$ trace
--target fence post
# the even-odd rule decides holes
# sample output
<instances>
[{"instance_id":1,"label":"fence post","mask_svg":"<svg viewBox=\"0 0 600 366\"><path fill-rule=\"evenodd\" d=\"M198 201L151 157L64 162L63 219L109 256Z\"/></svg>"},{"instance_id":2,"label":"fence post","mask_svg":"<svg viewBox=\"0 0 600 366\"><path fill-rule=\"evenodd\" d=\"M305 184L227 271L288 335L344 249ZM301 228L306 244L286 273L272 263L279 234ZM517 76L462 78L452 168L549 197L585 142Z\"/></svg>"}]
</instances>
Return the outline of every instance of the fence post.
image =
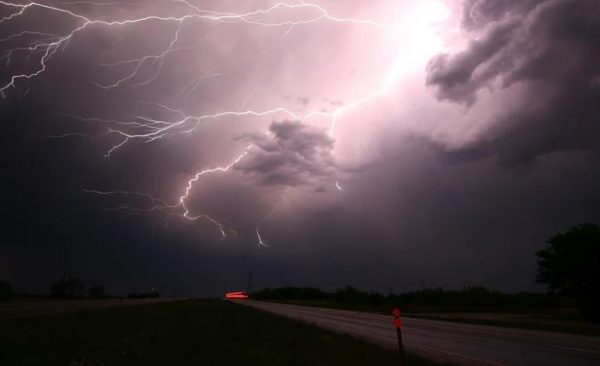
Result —
<instances>
[{"instance_id":1,"label":"fence post","mask_svg":"<svg viewBox=\"0 0 600 366\"><path fill-rule=\"evenodd\" d=\"M400 361L400 366L405 366L406 364L404 349L403 344L401 328L402 326L402 320L400 317L400 309L397 307L395 307L392 312L392 314L394 317L394 325L396 329L398 341Z\"/></svg>"}]
</instances>

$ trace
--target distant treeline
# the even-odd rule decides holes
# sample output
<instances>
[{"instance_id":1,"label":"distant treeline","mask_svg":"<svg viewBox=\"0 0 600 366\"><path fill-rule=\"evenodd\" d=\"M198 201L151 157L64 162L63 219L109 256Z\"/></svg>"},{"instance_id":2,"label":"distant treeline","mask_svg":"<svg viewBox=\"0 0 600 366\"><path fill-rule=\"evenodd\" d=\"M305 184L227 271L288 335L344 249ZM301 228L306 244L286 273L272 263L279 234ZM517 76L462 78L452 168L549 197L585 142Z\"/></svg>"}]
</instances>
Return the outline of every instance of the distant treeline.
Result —
<instances>
[{"instance_id":1,"label":"distant treeline","mask_svg":"<svg viewBox=\"0 0 600 366\"><path fill-rule=\"evenodd\" d=\"M320 289L311 287L286 287L272 289L268 288L252 293L254 299L275 301L320 303L324 305L345 307L379 309L385 310L394 306L400 306L407 311L428 311L429 309L437 311L445 309L449 311L472 310L517 310L522 309L558 307L576 307L575 302L568 298L539 293L523 292L508 294L477 286L468 287L461 290L427 289L397 294L384 295L377 292L361 291L349 286L332 292L326 292Z\"/></svg>"},{"instance_id":2,"label":"distant treeline","mask_svg":"<svg viewBox=\"0 0 600 366\"><path fill-rule=\"evenodd\" d=\"M0 302L8 301L12 300L15 296L16 292L14 288L10 283L6 281L0 280Z\"/></svg>"},{"instance_id":3,"label":"distant treeline","mask_svg":"<svg viewBox=\"0 0 600 366\"><path fill-rule=\"evenodd\" d=\"M49 294L34 294L22 292L18 292L9 281L0 280L0 302L12 301L16 298L45 298L50 297L60 299L108 299L121 298L122 296L111 295L106 293L104 286L99 285L93 286L87 289L84 283L79 278L63 276L61 280L51 286ZM139 293L135 292L127 294L127 298L157 298L161 297L161 293L153 289L149 292L143 292Z\"/></svg>"}]
</instances>

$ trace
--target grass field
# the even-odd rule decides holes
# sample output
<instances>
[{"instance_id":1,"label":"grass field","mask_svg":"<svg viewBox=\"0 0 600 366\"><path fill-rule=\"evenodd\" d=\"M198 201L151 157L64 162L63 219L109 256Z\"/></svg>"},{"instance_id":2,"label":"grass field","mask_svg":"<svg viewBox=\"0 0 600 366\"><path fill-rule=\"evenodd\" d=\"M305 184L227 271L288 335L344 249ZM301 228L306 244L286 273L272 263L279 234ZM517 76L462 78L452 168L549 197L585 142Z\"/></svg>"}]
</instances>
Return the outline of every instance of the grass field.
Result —
<instances>
[{"instance_id":1,"label":"grass field","mask_svg":"<svg viewBox=\"0 0 600 366\"><path fill-rule=\"evenodd\" d=\"M465 323L515 328L565 333L600 337L600 325L587 322L557 318L551 315L541 314L536 314L534 312L521 314L491 313L422 313L408 314L406 315L420 318Z\"/></svg>"},{"instance_id":2,"label":"grass field","mask_svg":"<svg viewBox=\"0 0 600 366\"><path fill-rule=\"evenodd\" d=\"M220 300L190 300L179 302L114 308L68 314L4 320L0 321L0 365L63 365L68 366L131 365L343 365L398 365L397 353L346 336L323 330L314 326L274 316L251 308ZM415 356L408 355L408 365L438 365Z\"/></svg>"}]
</instances>

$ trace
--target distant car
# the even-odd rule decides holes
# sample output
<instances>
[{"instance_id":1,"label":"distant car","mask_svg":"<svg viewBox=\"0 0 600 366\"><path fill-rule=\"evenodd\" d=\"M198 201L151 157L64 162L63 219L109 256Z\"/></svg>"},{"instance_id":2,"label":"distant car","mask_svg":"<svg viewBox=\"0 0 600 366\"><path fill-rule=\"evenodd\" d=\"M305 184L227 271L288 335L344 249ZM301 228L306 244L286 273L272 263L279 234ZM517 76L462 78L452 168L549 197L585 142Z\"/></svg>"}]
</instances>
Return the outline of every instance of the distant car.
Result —
<instances>
[{"instance_id":1,"label":"distant car","mask_svg":"<svg viewBox=\"0 0 600 366\"><path fill-rule=\"evenodd\" d=\"M240 291L237 292L230 292L225 294L225 297L228 299L248 299L249 297L250 296L246 293L248 292Z\"/></svg>"}]
</instances>

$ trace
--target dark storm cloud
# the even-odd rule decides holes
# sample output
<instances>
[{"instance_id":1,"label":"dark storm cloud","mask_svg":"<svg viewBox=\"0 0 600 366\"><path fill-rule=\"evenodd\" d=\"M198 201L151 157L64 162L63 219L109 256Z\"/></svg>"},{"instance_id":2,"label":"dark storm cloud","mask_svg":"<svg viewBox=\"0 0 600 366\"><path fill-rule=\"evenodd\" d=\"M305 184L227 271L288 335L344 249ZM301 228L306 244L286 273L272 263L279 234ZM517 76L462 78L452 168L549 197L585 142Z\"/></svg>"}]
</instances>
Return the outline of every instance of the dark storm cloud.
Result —
<instances>
[{"instance_id":1,"label":"dark storm cloud","mask_svg":"<svg viewBox=\"0 0 600 366\"><path fill-rule=\"evenodd\" d=\"M529 11L538 4L545 0L468 0L464 2L463 11L463 25L468 29L475 29L487 26L491 22L496 21L504 17Z\"/></svg>"},{"instance_id":2,"label":"dark storm cloud","mask_svg":"<svg viewBox=\"0 0 600 366\"><path fill-rule=\"evenodd\" d=\"M311 184L315 184L333 175L335 171L335 166L332 154L334 146L334 140L324 130L296 121L273 122L269 128L270 134L255 134L244 137L253 143L254 147L249 151L249 156L236 166L237 170L254 177L262 184L294 186Z\"/></svg>"},{"instance_id":3,"label":"dark storm cloud","mask_svg":"<svg viewBox=\"0 0 600 366\"><path fill-rule=\"evenodd\" d=\"M314 77L304 75L298 91L294 78L284 77L295 64L309 68L297 54L305 52L312 57L328 40L314 27L301 27L282 37L282 29L245 24L224 24L207 21L188 21L182 26L177 46L199 46L171 54L160 66L161 73L148 85L136 85L151 78L158 63L144 63L138 76L109 91L96 86L112 84L130 72L127 65L108 66L121 61L162 53L172 40L178 25L172 22L156 22L116 27L94 26L80 32L47 62L47 70L30 80L20 80L0 101L0 173L0 200L5 208L0 213L0 278L12 281L20 290L44 293L64 272L82 278L88 285L105 284L110 292L125 294L131 290L146 291L153 286L168 294L219 295L226 289L237 289L245 283L245 274L256 248L256 221L268 214L280 191L274 184L294 185L309 184L330 175L333 142L322 131L289 123L273 125L270 135L256 138L249 165L232 174L218 174L203 178L194 188L188 204L193 212L212 214L238 233L222 239L217 227L206 220L188 221L178 216L164 217L159 210L143 212L151 207L142 196L121 194L96 196L84 190L147 192L170 203L176 203L190 179L199 170L227 164L243 149L244 141L233 141L237 136L265 131L274 117L254 118L227 118L203 121L198 130L146 144L132 141L104 160L102 154L121 141L118 136L105 134L110 125L67 118L65 114L130 122L130 117L142 115L168 121L181 118L180 114L151 105L165 105L195 116L239 109L269 110L282 94L319 96L304 88ZM158 1L130 6L110 6L72 5L92 18L112 20L158 14L165 16L181 13L182 3ZM48 10L31 8L19 20L2 22L0 39L26 30L47 31L62 35L73 29L73 21ZM42 54L13 53L10 65L2 61L1 83L10 81L10 73L34 70ZM203 2L202 6L230 11L248 11L270 7L265 1L234 2ZM275 272L286 255L265 262L263 276ZM0 57L8 55L18 39L0 43ZM343 26L325 33L338 43L338 35L348 30ZM285 105L290 108L311 102L302 98ZM307 43L306 35L313 35L314 41ZM243 173L256 178L245 181ZM23 37L22 43L28 46L29 38ZM1 8L3 15L12 9ZM267 228L264 239L270 242Z\"/></svg>"},{"instance_id":4,"label":"dark storm cloud","mask_svg":"<svg viewBox=\"0 0 600 366\"><path fill-rule=\"evenodd\" d=\"M598 148L597 135L600 131L598 121L600 110L597 102L600 98L600 91L595 82L600 74L600 2L593 0L570 1L566 0L547 0L543 1L468 1L465 5L463 24L468 28L478 25L478 29L472 33L474 38L465 50L454 54L444 54L436 57L429 63L427 83L436 89L440 99L464 104L470 106L477 102L481 92L489 92L493 99L497 89L525 87L525 108L519 108L499 100L493 103L501 108L493 128L484 141L478 141L467 148L467 153L499 155L505 161L514 163L529 161L537 156L554 151Z\"/></svg>"},{"instance_id":5,"label":"dark storm cloud","mask_svg":"<svg viewBox=\"0 0 600 366\"><path fill-rule=\"evenodd\" d=\"M66 271L92 285L101 283L117 294L158 288L166 294L207 296L244 288L248 269L254 271L255 287L291 285L333 287L352 285L369 290L410 290L424 285L456 287L475 284L511 291L534 288L535 255L549 235L584 221L600 221L600 190L599 151L580 151L597 147L600 84L597 1L482 0L465 2L463 23L473 40L464 52L439 56L430 65L429 82L444 104L426 95L418 108L390 119L377 103L365 103L340 115L334 141L324 130L309 126L314 122L329 126L329 121L275 122L287 116L237 117L202 120L194 130L146 143L134 139L103 160L102 154L121 139L105 133L109 126L66 118L65 114L125 121L140 115L171 122L182 117L176 109L192 116L249 109L263 111L281 105L300 114L319 107L331 110L373 91L368 86L386 70L371 63L384 50L374 39L382 30L325 23L284 29L232 23L185 22L177 45L186 48L206 36L197 49L172 53L161 66L161 73L148 85L136 85L152 76L156 63L146 63L141 74L117 88L103 91L93 83L110 84L128 74L135 65L101 66L164 51L177 27L174 23L158 22L113 28L98 26L83 31L49 61L47 71L27 83L23 81L0 102L0 189L0 277L7 278L22 290L43 292ZM122 195L96 196L83 190L148 192L174 206L197 171L227 166L252 142L248 156L228 171L204 175L192 186L187 204L191 216L207 214L223 223L228 237L222 239L219 228L204 219L193 221L152 209L148 196ZM135 15L178 13L171 0L128 7L94 7L89 11L104 20ZM451 129L452 154L429 142L437 133L443 141L447 131L428 129L416 138L408 126L428 117ZM361 17L385 2L337 2L331 13ZM460 115L440 112L465 107L489 127L472 135L460 128ZM68 28L70 24L40 10L25 26L4 22L3 36L52 20ZM238 1L203 2L203 6L231 11L269 7L266 2L257 0L240 5ZM512 162L537 161L523 169L507 169L490 156ZM514 90L523 91L525 109L505 100ZM97 137L50 139L46 136L82 132ZM418 84L398 85L416 96L424 82L418 74ZM256 227L270 248L256 244ZM139 211L111 210L130 205ZM334 189L337 179L344 191Z\"/></svg>"},{"instance_id":6,"label":"dark storm cloud","mask_svg":"<svg viewBox=\"0 0 600 366\"><path fill-rule=\"evenodd\" d=\"M518 25L518 20L511 20L496 25L486 33L481 40L473 41L467 49L455 55L443 54L436 57L431 61L428 67L429 75L427 80L428 84L437 86L439 98L473 105L476 99L476 92L482 88L499 74L503 73L509 65L510 52L499 52L509 45L514 36L515 29Z\"/></svg>"}]
</instances>

